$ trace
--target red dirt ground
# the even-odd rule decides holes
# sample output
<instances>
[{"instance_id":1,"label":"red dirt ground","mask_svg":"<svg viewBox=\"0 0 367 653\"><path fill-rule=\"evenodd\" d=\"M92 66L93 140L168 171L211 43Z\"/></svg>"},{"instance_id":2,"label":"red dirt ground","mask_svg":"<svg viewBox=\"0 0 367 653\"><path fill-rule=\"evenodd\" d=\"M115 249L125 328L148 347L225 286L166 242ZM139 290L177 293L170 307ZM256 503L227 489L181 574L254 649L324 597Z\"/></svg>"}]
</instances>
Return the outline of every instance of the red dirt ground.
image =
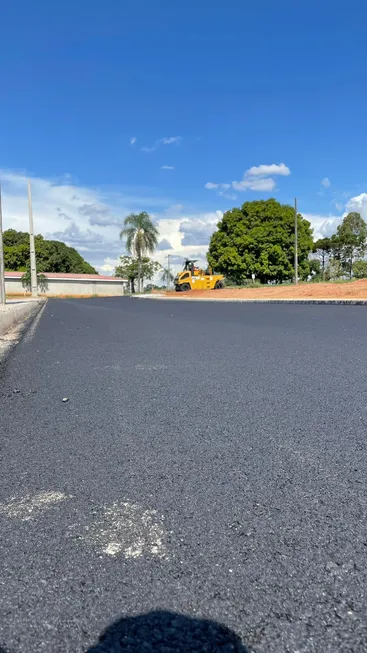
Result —
<instances>
[{"instance_id":1,"label":"red dirt ground","mask_svg":"<svg viewBox=\"0 0 367 653\"><path fill-rule=\"evenodd\" d=\"M191 291L184 293L178 293L174 291L163 293L171 298L181 299L185 297L189 298L234 299L305 299L309 298L322 299L367 299L367 279L357 281L338 283L316 283L293 285L286 285L268 286L257 288L225 288L222 290L215 290Z\"/></svg>"}]
</instances>

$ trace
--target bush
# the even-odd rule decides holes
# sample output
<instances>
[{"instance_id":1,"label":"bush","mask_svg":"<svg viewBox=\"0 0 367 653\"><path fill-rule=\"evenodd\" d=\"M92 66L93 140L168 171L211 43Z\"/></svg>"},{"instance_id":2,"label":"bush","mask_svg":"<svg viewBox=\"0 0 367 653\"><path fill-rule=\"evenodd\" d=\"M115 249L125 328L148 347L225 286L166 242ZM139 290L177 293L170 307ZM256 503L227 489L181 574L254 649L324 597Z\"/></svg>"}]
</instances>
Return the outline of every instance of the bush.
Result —
<instances>
[{"instance_id":1,"label":"bush","mask_svg":"<svg viewBox=\"0 0 367 653\"><path fill-rule=\"evenodd\" d=\"M354 263L352 267L354 277L357 279L362 279L367 278L367 260L359 260Z\"/></svg>"},{"instance_id":2,"label":"bush","mask_svg":"<svg viewBox=\"0 0 367 653\"><path fill-rule=\"evenodd\" d=\"M37 273L37 286L40 290L42 294L48 291L48 281L46 276L41 273ZM31 273L30 269L27 269L22 276L21 281L22 281L22 285L25 290L29 292L31 289Z\"/></svg>"},{"instance_id":3,"label":"bush","mask_svg":"<svg viewBox=\"0 0 367 653\"><path fill-rule=\"evenodd\" d=\"M261 287L263 285L259 280L255 279L254 281L251 279L244 279L239 283L236 282L233 278L229 277L225 277L224 281L226 289L227 288L232 288L230 287L237 288L257 287Z\"/></svg>"},{"instance_id":4,"label":"bush","mask_svg":"<svg viewBox=\"0 0 367 653\"><path fill-rule=\"evenodd\" d=\"M248 288L246 287L253 288L258 287L262 287L263 285L261 282L261 281L255 279L254 281L251 279L246 279L243 284L243 287Z\"/></svg>"}]
</instances>

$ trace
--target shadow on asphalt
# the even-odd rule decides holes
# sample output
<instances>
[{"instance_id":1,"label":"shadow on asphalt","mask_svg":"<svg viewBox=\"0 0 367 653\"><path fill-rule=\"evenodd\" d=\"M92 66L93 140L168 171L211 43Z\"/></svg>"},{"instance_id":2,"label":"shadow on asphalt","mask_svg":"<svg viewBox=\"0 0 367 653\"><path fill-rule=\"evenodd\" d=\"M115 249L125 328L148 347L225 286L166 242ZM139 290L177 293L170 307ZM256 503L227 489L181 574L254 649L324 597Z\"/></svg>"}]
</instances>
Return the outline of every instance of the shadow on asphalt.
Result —
<instances>
[{"instance_id":1,"label":"shadow on asphalt","mask_svg":"<svg viewBox=\"0 0 367 653\"><path fill-rule=\"evenodd\" d=\"M87 651L87 653L118 653L122 652L137 653L185 653L201 651L207 653L247 653L247 649L241 642L239 636L226 627L213 621L193 618L175 613L163 611L155 611L150 613L132 617L123 618L111 624L101 636L98 643Z\"/></svg>"},{"instance_id":2,"label":"shadow on asphalt","mask_svg":"<svg viewBox=\"0 0 367 653\"><path fill-rule=\"evenodd\" d=\"M247 648L243 645L239 636L227 627L213 621L193 618L180 614L163 611L156 611L151 613L121 619L113 623L102 633L97 644L88 649L85 653L199 653L248 653ZM5 649L0 646L0 653L8 653Z\"/></svg>"}]
</instances>

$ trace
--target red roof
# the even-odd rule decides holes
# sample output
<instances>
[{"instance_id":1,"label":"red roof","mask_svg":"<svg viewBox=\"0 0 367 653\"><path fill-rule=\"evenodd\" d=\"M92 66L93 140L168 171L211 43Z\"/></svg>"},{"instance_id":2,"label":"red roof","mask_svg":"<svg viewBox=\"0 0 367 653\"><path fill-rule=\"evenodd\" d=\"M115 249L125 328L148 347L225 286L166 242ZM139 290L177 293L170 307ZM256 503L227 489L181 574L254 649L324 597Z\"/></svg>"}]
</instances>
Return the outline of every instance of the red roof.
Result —
<instances>
[{"instance_id":1,"label":"red roof","mask_svg":"<svg viewBox=\"0 0 367 653\"><path fill-rule=\"evenodd\" d=\"M46 277L50 279L54 278L59 279L93 280L100 281L106 281L117 282L126 281L126 279L115 277L101 275L95 274L87 274L65 273L52 273L42 272ZM5 272L5 278L21 278L24 272L14 271Z\"/></svg>"}]
</instances>

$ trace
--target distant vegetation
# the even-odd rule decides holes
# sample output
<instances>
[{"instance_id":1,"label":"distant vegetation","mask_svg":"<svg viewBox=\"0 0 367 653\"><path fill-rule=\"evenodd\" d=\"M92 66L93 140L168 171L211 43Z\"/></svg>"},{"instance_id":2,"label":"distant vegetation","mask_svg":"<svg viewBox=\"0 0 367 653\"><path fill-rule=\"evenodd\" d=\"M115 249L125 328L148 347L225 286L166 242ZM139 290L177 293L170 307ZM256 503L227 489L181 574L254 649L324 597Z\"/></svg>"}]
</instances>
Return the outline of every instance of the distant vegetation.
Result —
<instances>
[{"instance_id":1,"label":"distant vegetation","mask_svg":"<svg viewBox=\"0 0 367 653\"><path fill-rule=\"evenodd\" d=\"M148 213L144 211L138 214L130 213L124 220L124 227L120 233L120 238L125 241L126 250L132 256L132 260L136 260L137 264L137 274L132 283L132 292L134 292L134 281L137 280L137 289L140 293L143 289L143 278L151 279L153 275L149 277L143 270L143 261L147 258L147 254L152 254L155 250L157 246L159 233L152 221ZM154 262L149 262L154 265Z\"/></svg>"},{"instance_id":2,"label":"distant vegetation","mask_svg":"<svg viewBox=\"0 0 367 653\"><path fill-rule=\"evenodd\" d=\"M32 287L31 271L29 267L24 273L21 280L22 281L22 285L26 292L31 292ZM46 276L42 273L37 273L37 288L43 293L47 292L48 288L48 281Z\"/></svg>"},{"instance_id":3,"label":"distant vegetation","mask_svg":"<svg viewBox=\"0 0 367 653\"><path fill-rule=\"evenodd\" d=\"M242 284L254 274L256 279L262 283L287 281L294 277L294 225L295 219L293 207L281 204L274 199L244 202L241 208L235 208L225 213L210 241L208 256L208 261L212 268L230 278L238 284ZM311 224L298 213L298 253L299 277L306 280L311 271L309 257L313 247Z\"/></svg>"},{"instance_id":4,"label":"distant vegetation","mask_svg":"<svg viewBox=\"0 0 367 653\"><path fill-rule=\"evenodd\" d=\"M289 205L282 205L274 199L244 202L241 208L235 208L225 213L210 241L208 256L208 262L215 270L225 275L229 282L239 285L246 285L253 281L253 274L256 282L267 283L278 283L289 282L294 279L294 208ZM299 213L297 217L298 227L298 276L301 281L311 280L315 281L367 277L367 262L365 258L367 247L367 225L359 213L353 212L346 215L334 236L313 242L311 225Z\"/></svg>"},{"instance_id":5,"label":"distant vegetation","mask_svg":"<svg viewBox=\"0 0 367 653\"><path fill-rule=\"evenodd\" d=\"M35 238L35 244L37 264L37 270L40 272L71 273L86 273L97 274L96 270L73 248L60 241L48 240L44 239L42 235L37 235ZM13 271L26 271L29 267L30 252L29 241L29 234L24 232L19 232L13 229L8 229L3 233L4 251L4 265L6 270Z\"/></svg>"},{"instance_id":6,"label":"distant vegetation","mask_svg":"<svg viewBox=\"0 0 367 653\"><path fill-rule=\"evenodd\" d=\"M159 262L151 260L149 257L143 256L140 261L140 265L137 257L127 256L120 256L120 263L115 269L114 276L128 279L130 287L130 292L135 293L136 289L135 284L138 279L139 269L140 271L140 275L141 289L143 289L144 280L151 280L161 268Z\"/></svg>"},{"instance_id":7,"label":"distant vegetation","mask_svg":"<svg viewBox=\"0 0 367 653\"><path fill-rule=\"evenodd\" d=\"M338 226L336 234L328 238L324 238L315 242L313 250L315 256L316 280L327 280L349 277L349 279L356 278L367 278L367 262L364 258L367 250L367 225L359 213L351 212L344 218L342 223Z\"/></svg>"}]
</instances>

